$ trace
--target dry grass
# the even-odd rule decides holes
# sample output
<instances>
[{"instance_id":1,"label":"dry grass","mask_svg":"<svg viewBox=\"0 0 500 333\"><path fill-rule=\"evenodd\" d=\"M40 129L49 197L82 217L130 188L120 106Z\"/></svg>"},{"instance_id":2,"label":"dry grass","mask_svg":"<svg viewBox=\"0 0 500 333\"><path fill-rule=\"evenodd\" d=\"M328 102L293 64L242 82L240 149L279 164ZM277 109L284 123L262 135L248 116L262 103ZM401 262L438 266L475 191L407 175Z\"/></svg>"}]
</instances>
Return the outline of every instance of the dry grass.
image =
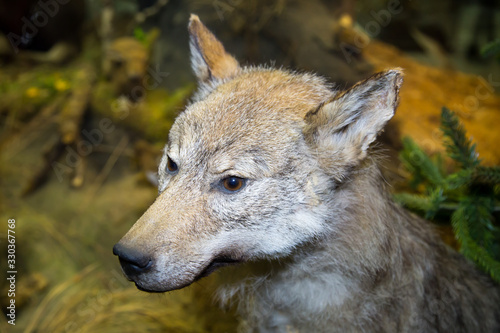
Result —
<instances>
[{"instance_id":1,"label":"dry grass","mask_svg":"<svg viewBox=\"0 0 500 333\"><path fill-rule=\"evenodd\" d=\"M69 332L79 332L83 333L100 332L203 332L203 322L198 320L193 316L186 315L184 307L190 302L189 293L183 293L176 294L177 297L168 299L157 295L150 295L138 292L134 287L124 287L119 280L120 276L110 276L101 270L95 265L90 265L77 274L53 287L44 297L31 317L24 331L25 333L46 332L58 333Z\"/></svg>"}]
</instances>

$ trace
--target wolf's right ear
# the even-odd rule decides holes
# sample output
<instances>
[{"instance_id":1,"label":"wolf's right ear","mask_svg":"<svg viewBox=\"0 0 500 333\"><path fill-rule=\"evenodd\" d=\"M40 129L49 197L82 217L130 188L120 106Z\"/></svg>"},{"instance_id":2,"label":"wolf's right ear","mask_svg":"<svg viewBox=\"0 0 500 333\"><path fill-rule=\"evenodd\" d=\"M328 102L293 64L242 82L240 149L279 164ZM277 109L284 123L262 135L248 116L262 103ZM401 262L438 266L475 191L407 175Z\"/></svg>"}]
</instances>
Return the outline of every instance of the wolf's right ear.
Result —
<instances>
[{"instance_id":1,"label":"wolf's right ear","mask_svg":"<svg viewBox=\"0 0 500 333\"><path fill-rule=\"evenodd\" d=\"M200 83L205 83L213 79L225 79L233 76L239 71L240 67L236 59L226 52L220 41L206 28L197 15L191 14L188 28L190 36L190 47L192 68Z\"/></svg>"}]
</instances>

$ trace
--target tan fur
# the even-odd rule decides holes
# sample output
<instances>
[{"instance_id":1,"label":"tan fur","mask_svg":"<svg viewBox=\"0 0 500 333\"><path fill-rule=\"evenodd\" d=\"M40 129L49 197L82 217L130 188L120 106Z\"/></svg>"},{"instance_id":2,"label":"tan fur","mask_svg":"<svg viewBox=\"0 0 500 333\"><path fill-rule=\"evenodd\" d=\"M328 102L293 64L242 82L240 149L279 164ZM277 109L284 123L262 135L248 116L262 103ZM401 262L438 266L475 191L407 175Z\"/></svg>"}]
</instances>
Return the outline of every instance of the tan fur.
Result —
<instances>
[{"instance_id":1,"label":"tan fur","mask_svg":"<svg viewBox=\"0 0 500 333\"><path fill-rule=\"evenodd\" d=\"M195 15L190 22L192 64L201 86L192 103L177 118L171 130L159 171L159 197L114 248L126 275L143 291L161 292L182 288L222 266L238 264L219 272L224 281L219 291L219 299L237 306L242 316L241 331L278 332L496 332L500 331L500 288L461 256L443 245L428 222L406 212L391 201L369 147L396 109L402 78L401 69L389 70L375 75L345 91L336 90L318 76L260 67L240 67ZM247 181L240 190L232 192L222 187L227 177L238 177Z\"/></svg>"}]
</instances>

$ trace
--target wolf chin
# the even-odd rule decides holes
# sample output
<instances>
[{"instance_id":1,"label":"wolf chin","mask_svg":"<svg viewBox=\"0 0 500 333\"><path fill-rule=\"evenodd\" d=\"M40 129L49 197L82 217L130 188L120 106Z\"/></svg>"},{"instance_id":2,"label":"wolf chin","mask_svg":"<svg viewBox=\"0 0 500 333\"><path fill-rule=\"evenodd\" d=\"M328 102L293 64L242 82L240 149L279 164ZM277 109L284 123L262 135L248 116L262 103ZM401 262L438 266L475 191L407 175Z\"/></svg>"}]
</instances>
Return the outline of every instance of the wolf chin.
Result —
<instances>
[{"instance_id":1,"label":"wolf chin","mask_svg":"<svg viewBox=\"0 0 500 333\"><path fill-rule=\"evenodd\" d=\"M395 112L403 75L400 69L392 69L376 74L346 90L338 90L316 75L262 67L242 67L196 16L191 15L189 26L192 67L200 84L192 102L177 118L171 130L159 169L159 197L114 248L125 274L139 289L150 292L164 292L185 287L221 267L229 266L218 273L227 280L220 288L219 298L237 306L242 316L241 331L276 332L500 332L500 287L460 255L443 244L429 223L407 212L391 201L370 147Z\"/></svg>"}]
</instances>

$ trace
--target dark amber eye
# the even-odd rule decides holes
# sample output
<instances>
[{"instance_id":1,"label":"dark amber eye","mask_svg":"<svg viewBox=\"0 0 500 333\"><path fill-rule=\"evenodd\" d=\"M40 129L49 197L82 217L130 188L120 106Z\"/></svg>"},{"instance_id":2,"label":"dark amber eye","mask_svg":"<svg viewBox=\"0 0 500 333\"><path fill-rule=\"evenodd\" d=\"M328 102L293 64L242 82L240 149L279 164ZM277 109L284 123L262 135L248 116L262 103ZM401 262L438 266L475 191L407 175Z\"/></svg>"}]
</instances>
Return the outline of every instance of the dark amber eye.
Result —
<instances>
[{"instance_id":1,"label":"dark amber eye","mask_svg":"<svg viewBox=\"0 0 500 333\"><path fill-rule=\"evenodd\" d=\"M178 167L176 163L168 156L167 157L167 171L172 174L177 172L178 171Z\"/></svg>"},{"instance_id":2,"label":"dark amber eye","mask_svg":"<svg viewBox=\"0 0 500 333\"><path fill-rule=\"evenodd\" d=\"M232 192L240 190L245 184L245 179L233 176L223 179L223 185L225 189Z\"/></svg>"}]
</instances>

